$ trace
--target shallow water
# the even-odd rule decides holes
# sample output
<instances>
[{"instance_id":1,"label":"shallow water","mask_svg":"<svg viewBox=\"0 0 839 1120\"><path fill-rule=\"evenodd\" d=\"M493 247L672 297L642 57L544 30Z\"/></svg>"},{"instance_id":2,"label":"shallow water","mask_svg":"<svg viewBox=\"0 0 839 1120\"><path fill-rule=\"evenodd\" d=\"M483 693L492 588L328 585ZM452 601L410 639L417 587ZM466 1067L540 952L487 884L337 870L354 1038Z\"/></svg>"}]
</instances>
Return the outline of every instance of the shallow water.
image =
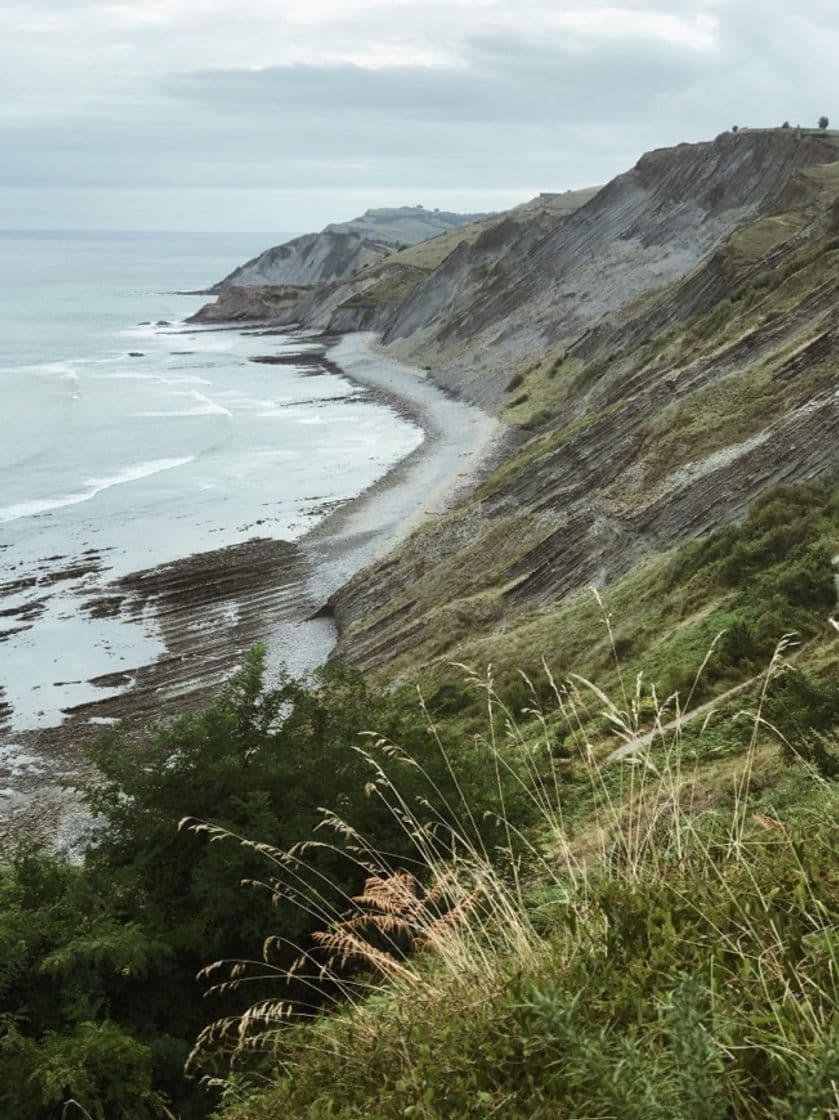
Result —
<instances>
[{"instance_id":1,"label":"shallow water","mask_svg":"<svg viewBox=\"0 0 839 1120\"><path fill-rule=\"evenodd\" d=\"M421 431L389 408L371 400L346 379L311 367L254 363L254 356L299 352L306 345L287 337L183 327L180 322L205 300L173 292L206 285L283 235L0 235L3 265L0 295L4 323L0 349L0 698L12 707L7 719L12 731L56 724L65 708L108 693L87 683L91 677L152 661L164 648L155 619L97 618L79 608L117 576L259 536L293 540L313 526L329 506L360 493L421 442Z\"/></svg>"}]
</instances>

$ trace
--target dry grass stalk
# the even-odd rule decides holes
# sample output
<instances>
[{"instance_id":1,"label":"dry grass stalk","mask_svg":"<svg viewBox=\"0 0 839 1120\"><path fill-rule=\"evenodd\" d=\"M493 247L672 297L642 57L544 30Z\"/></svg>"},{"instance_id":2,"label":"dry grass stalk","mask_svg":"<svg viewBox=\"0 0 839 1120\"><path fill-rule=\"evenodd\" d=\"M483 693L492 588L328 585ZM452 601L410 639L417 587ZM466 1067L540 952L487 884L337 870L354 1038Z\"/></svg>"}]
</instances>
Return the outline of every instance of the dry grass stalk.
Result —
<instances>
[{"instance_id":1,"label":"dry grass stalk","mask_svg":"<svg viewBox=\"0 0 839 1120\"><path fill-rule=\"evenodd\" d=\"M234 990L253 980L274 979L301 995L258 1002L243 1015L212 1023L199 1038L190 1061L216 1048L279 1050L283 1027L331 1006L352 1015L356 1032L376 1029L364 999L383 980L415 1001L439 1000L441 971L458 990L489 992L496 986L501 968L535 968L545 949L534 927L527 895L533 881L548 884L577 916L577 942L568 941L567 954L578 952L583 941L603 937L602 918L593 921L588 899L592 875L608 874L637 885L660 872L663 857L677 870L689 852L705 852L708 875L718 879L722 890L730 890L696 822L703 809L697 793L700 762L686 769L682 733L697 686L718 640L718 635L699 669L684 707L677 693L662 700L637 677L630 693L621 679L619 706L591 681L574 675L559 683L544 664L556 711L546 714L531 680L522 674L533 700L523 726L497 693L491 667L482 676L462 665L468 683L484 695L488 733L476 743L494 769L506 845L499 851L486 851L474 813L431 717L428 728L447 766L456 803L434 786L436 799L410 803L390 777L384 762L390 759L417 766L398 746L370 732L358 749L372 771L366 792L385 804L413 849L416 873L388 863L374 845L334 812L323 810L320 827L337 839L310 839L285 852L238 837L203 822L181 822L215 840L231 838L263 854L273 867L274 878L256 884L275 900L296 904L322 925L310 949L297 949L293 965L282 969L271 963L276 950L292 948L280 939L267 939L260 961L218 962L204 971L212 979L225 964L227 976L215 989ZM590 831L597 841L593 852L573 837L564 820L562 779L549 754L556 717L565 725L578 765L590 781L594 807ZM784 667L789 638L781 640L762 681L749 746L735 782L735 808L730 822L729 855L740 859L746 849L747 805L767 689ZM317 848L342 853L365 875L365 889L336 905L327 897L326 884L307 858ZM616 767L601 765L602 751L591 736L593 702L596 714L622 743L644 743ZM541 841L523 833L505 814L505 789L512 785L528 799L540 822ZM756 813L751 818L762 830L785 836L781 821ZM751 928L753 916L740 908L744 931ZM652 704L651 731L644 728L642 715ZM719 931L737 954L738 937ZM760 967L771 968L771 947Z\"/></svg>"}]
</instances>

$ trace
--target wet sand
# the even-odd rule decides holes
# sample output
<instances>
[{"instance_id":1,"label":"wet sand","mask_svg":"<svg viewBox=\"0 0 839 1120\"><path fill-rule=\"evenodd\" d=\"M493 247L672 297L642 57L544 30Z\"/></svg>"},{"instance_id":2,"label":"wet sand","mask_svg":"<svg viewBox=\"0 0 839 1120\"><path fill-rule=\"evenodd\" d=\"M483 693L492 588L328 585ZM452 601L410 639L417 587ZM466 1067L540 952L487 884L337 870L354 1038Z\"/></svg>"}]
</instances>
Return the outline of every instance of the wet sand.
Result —
<instances>
[{"instance_id":1,"label":"wet sand","mask_svg":"<svg viewBox=\"0 0 839 1120\"><path fill-rule=\"evenodd\" d=\"M14 744L0 753L0 840L27 832L61 845L73 844L80 826L77 798L61 784L85 774L84 746L107 725L122 721L142 732L160 719L199 707L240 664L243 653L259 641L267 644L270 669L285 664L294 675L304 675L327 659L338 637L327 606L329 598L359 570L388 551L427 516L441 511L459 490L468 485L497 442L502 425L478 409L445 394L421 371L400 364L377 352L373 335L355 334L336 340L299 336L305 360L346 376L423 428L424 442L377 483L325 515L313 530L295 542L259 538L218 550L205 552L116 580L82 606L93 617L154 618L163 636L167 652L151 664L127 668L120 666L90 683L103 690L102 698L67 709L62 726L13 735ZM3 696L0 692L0 733L4 722Z\"/></svg>"}]
</instances>

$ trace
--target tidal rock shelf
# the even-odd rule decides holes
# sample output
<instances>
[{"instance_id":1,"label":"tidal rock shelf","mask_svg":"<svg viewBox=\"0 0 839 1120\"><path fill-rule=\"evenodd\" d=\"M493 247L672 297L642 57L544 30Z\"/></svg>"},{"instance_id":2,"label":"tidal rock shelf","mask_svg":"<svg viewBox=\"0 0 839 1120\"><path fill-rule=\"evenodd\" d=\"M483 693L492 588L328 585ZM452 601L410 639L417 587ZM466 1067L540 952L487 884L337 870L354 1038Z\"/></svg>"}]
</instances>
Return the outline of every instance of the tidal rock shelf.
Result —
<instances>
[{"instance_id":1,"label":"tidal rock shelf","mask_svg":"<svg viewBox=\"0 0 839 1120\"><path fill-rule=\"evenodd\" d=\"M349 502L319 504L307 512L323 519L297 542L259 537L107 581L102 557L58 558L68 579L67 590L91 624L103 619L129 622L160 635L166 651L149 663L119 664L86 682L95 696L65 708L60 726L12 733L7 722L0 765L0 839L23 832L40 835L48 842L72 845L81 824L78 796L66 786L89 774L85 747L106 727L121 722L141 736L155 723L202 706L241 664L244 653L258 642L267 645L272 670L283 664L299 676L326 660L338 637L329 601L342 584L405 537L425 515L440 512L486 460L503 426L476 408L448 396L421 372L375 354L371 335L345 337L327 352L334 339L320 340L313 354L330 373L339 371L424 429L424 442L378 482ZM36 592L42 580L56 580L54 571L15 575L7 590ZM0 731L11 713L5 698L0 694ZM18 611L9 624L28 625ZM71 583L81 573L100 578ZM19 757L35 760L30 766L16 766Z\"/></svg>"}]
</instances>

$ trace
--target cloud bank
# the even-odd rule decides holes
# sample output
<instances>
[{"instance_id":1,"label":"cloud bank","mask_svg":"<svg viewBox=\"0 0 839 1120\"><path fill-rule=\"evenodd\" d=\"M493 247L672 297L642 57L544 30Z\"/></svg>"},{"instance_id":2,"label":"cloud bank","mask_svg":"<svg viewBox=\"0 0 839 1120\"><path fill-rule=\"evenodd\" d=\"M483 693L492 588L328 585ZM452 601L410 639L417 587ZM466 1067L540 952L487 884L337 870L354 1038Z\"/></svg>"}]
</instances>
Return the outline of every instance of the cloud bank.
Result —
<instances>
[{"instance_id":1,"label":"cloud bank","mask_svg":"<svg viewBox=\"0 0 839 1120\"><path fill-rule=\"evenodd\" d=\"M476 209L506 206L536 192L598 183L625 169L650 147L710 137L733 124L813 123L821 113L831 114L839 31L839 15L832 0L814 0L803 12L789 0L679 0L607 4L535 0L427 0L422 5L401 0L138 0L23 0L0 11L0 146L0 226L180 228L307 229L351 214L362 204L422 203Z\"/></svg>"}]
</instances>

